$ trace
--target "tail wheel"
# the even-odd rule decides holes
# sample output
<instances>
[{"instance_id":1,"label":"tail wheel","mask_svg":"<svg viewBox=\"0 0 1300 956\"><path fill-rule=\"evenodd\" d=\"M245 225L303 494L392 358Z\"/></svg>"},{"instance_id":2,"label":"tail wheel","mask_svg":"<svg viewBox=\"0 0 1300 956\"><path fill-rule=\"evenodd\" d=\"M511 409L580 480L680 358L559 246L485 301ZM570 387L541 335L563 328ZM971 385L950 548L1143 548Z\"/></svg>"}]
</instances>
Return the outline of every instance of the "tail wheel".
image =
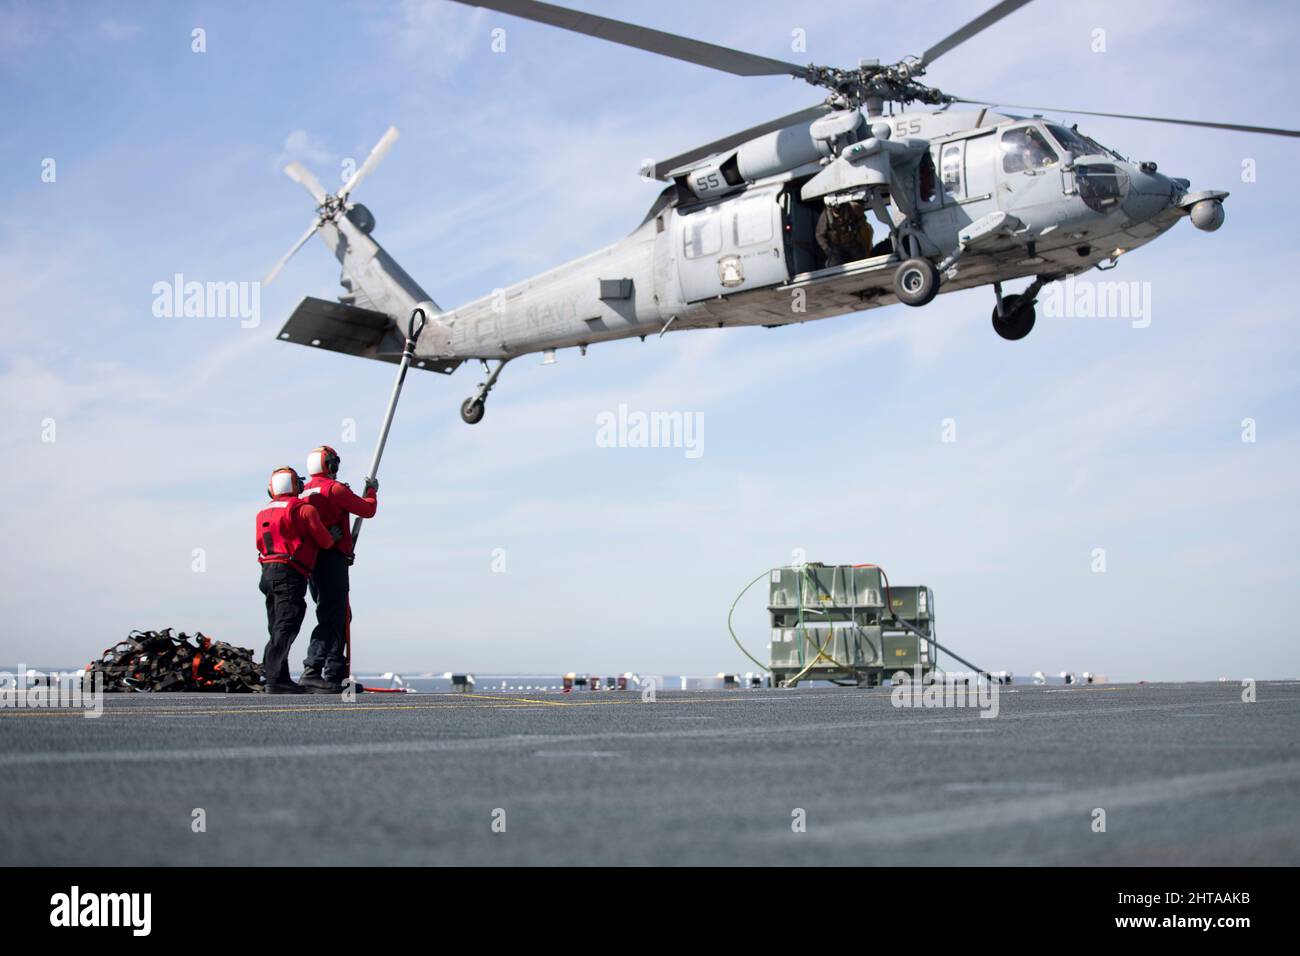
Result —
<instances>
[{"instance_id":1,"label":"tail wheel","mask_svg":"<svg viewBox=\"0 0 1300 956\"><path fill-rule=\"evenodd\" d=\"M992 315L993 326L998 335L1005 339L1014 341L1026 337L1034 326L1036 318L1034 299L1027 300L1023 295L1009 295L1002 298L1002 315L994 308Z\"/></svg>"},{"instance_id":2,"label":"tail wheel","mask_svg":"<svg viewBox=\"0 0 1300 956\"><path fill-rule=\"evenodd\" d=\"M937 267L927 259L914 258L905 261L897 268L894 278L894 291L899 301L911 306L918 307L929 303L938 294L940 282Z\"/></svg>"},{"instance_id":3,"label":"tail wheel","mask_svg":"<svg viewBox=\"0 0 1300 956\"><path fill-rule=\"evenodd\" d=\"M485 404L481 401L473 398L469 398L464 401L461 406L460 413L463 421L469 424L475 424L482 420L485 413Z\"/></svg>"}]
</instances>

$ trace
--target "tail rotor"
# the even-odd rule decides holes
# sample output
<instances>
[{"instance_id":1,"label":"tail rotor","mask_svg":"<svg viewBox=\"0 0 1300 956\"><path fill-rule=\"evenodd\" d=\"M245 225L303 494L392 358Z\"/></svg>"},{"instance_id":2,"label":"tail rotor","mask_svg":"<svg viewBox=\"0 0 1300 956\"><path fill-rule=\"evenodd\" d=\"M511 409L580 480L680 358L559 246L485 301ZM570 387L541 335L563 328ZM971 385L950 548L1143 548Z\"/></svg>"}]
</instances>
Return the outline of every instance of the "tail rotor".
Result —
<instances>
[{"instance_id":1,"label":"tail rotor","mask_svg":"<svg viewBox=\"0 0 1300 956\"><path fill-rule=\"evenodd\" d=\"M301 163L295 160L284 167L285 174L305 188L317 203L317 217L310 227L264 277L261 284L268 286L296 253L320 228L346 214L354 206L348 200L352 192L379 164L400 135L396 126L390 126L380 139L364 161L336 194L328 193L317 177Z\"/></svg>"}]
</instances>

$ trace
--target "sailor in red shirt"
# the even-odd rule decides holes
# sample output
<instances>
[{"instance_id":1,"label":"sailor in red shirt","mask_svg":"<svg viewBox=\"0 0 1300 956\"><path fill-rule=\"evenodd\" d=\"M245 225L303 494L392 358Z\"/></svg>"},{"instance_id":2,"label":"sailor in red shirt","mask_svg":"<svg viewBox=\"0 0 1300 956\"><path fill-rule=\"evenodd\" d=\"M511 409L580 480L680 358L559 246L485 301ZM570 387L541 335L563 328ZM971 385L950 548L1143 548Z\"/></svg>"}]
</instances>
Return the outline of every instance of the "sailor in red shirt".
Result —
<instances>
[{"instance_id":1,"label":"sailor in red shirt","mask_svg":"<svg viewBox=\"0 0 1300 956\"><path fill-rule=\"evenodd\" d=\"M290 679L287 657L305 616L307 584L321 551L332 548L334 541L315 508L298 497L303 489L302 478L292 469L285 466L272 473L268 488L271 503L259 512L256 519L256 541L261 567L260 589L265 596L269 637L263 660L267 691L274 694L302 694L310 691Z\"/></svg>"},{"instance_id":2,"label":"sailor in red shirt","mask_svg":"<svg viewBox=\"0 0 1300 956\"><path fill-rule=\"evenodd\" d=\"M354 554L349 516L372 518L377 510L377 482L368 481L362 497L354 494L348 485L337 480L340 457L330 446L321 446L311 452L308 458L309 479L301 498L315 507L335 541L335 547L320 554L313 578L317 603L317 624L312 633L301 681L303 686L338 693L350 673L350 663L345 653L347 628L350 620L349 595L349 568Z\"/></svg>"}]
</instances>

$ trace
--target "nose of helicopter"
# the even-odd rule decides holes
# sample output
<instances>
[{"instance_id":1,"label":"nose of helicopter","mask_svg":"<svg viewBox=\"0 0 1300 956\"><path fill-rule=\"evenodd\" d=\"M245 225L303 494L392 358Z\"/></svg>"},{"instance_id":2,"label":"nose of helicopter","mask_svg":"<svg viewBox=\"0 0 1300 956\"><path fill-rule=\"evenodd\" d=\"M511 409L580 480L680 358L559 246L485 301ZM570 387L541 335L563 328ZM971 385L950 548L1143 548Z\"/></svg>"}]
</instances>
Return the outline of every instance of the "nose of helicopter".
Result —
<instances>
[{"instance_id":1,"label":"nose of helicopter","mask_svg":"<svg viewBox=\"0 0 1300 956\"><path fill-rule=\"evenodd\" d=\"M1123 212L1135 221L1147 221L1175 207L1185 211L1192 224L1200 231L1213 232L1221 227L1226 218L1222 200L1228 195L1224 191L1211 191L1189 192L1190 183L1187 179L1166 177L1157 171L1154 163L1127 164L1126 171L1129 181L1128 191L1121 205Z\"/></svg>"},{"instance_id":2,"label":"nose of helicopter","mask_svg":"<svg viewBox=\"0 0 1300 956\"><path fill-rule=\"evenodd\" d=\"M1179 187L1173 179L1158 172L1154 163L1125 163L1125 170L1129 183L1127 193L1122 204L1123 211L1134 221L1145 221L1176 204Z\"/></svg>"}]
</instances>

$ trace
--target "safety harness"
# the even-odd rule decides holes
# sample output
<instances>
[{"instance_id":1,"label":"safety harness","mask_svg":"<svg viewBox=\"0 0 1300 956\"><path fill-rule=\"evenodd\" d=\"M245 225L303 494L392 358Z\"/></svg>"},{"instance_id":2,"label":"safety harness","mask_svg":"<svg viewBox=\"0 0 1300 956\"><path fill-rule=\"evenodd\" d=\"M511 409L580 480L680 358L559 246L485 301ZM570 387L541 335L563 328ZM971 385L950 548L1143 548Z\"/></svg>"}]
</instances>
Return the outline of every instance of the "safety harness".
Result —
<instances>
[{"instance_id":1,"label":"safety harness","mask_svg":"<svg viewBox=\"0 0 1300 956\"><path fill-rule=\"evenodd\" d=\"M103 674L103 690L111 692L209 692L242 693L264 691L263 665L255 661L252 650L213 640L197 631L193 638L183 632L176 635L168 628L161 631L132 631L127 638L103 652L100 659L88 664L85 675L86 686L93 686L95 674Z\"/></svg>"}]
</instances>

